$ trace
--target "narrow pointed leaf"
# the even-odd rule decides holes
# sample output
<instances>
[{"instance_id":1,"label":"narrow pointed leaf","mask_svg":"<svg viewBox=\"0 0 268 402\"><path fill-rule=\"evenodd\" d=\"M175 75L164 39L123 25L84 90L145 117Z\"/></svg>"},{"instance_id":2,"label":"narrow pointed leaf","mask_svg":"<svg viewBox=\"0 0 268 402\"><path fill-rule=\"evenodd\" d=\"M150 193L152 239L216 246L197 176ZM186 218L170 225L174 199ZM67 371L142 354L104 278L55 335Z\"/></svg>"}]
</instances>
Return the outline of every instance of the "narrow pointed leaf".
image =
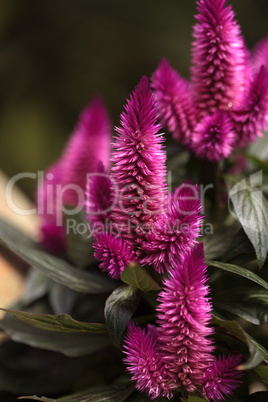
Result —
<instances>
[{"instance_id":1,"label":"narrow pointed leaf","mask_svg":"<svg viewBox=\"0 0 268 402\"><path fill-rule=\"evenodd\" d=\"M108 278L98 272L86 272L75 268L66 262L36 247L28 247L18 240L20 239L15 240L6 234L1 226L0 228L0 241L6 245L11 250L31 266L38 269L47 276L57 282L78 292L95 294L100 293L108 292L114 289L114 283Z\"/></svg>"},{"instance_id":2,"label":"narrow pointed leaf","mask_svg":"<svg viewBox=\"0 0 268 402\"><path fill-rule=\"evenodd\" d=\"M268 248L268 203L262 192L258 187L262 185L262 172L258 172L250 176L250 183L245 179L234 183L234 179L227 178L227 184L229 188L229 195L234 207L236 218L238 219L251 242L255 250L259 265L261 269L266 259Z\"/></svg>"},{"instance_id":3,"label":"narrow pointed leaf","mask_svg":"<svg viewBox=\"0 0 268 402\"><path fill-rule=\"evenodd\" d=\"M66 314L55 315L45 314L36 314L6 309L0 309L6 312L12 314L16 318L34 327L44 330L48 331L63 332L77 332L100 333L105 333L107 332L105 324L99 323L90 323L80 322L74 319L70 316Z\"/></svg>"},{"instance_id":4,"label":"narrow pointed leaf","mask_svg":"<svg viewBox=\"0 0 268 402\"><path fill-rule=\"evenodd\" d=\"M126 283L145 292L154 291L158 291L161 289L159 285L157 283L148 273L145 268L135 263L130 263L125 269L121 276L121 280Z\"/></svg>"},{"instance_id":5,"label":"narrow pointed leaf","mask_svg":"<svg viewBox=\"0 0 268 402\"><path fill-rule=\"evenodd\" d=\"M268 366L261 365L257 367L254 370L257 375L261 381L268 385Z\"/></svg>"},{"instance_id":6,"label":"narrow pointed leaf","mask_svg":"<svg viewBox=\"0 0 268 402\"><path fill-rule=\"evenodd\" d=\"M247 346L249 350L249 357L246 362L239 366L239 369L244 370L249 370L254 368L258 366L263 360L268 362L268 353L265 348L261 345L254 339L242 329L242 328L236 321L224 320L220 319L214 311L212 322L215 326L217 331L224 333L233 337L239 340Z\"/></svg>"},{"instance_id":7,"label":"narrow pointed leaf","mask_svg":"<svg viewBox=\"0 0 268 402\"><path fill-rule=\"evenodd\" d=\"M105 305L105 318L107 327L110 337L112 341L116 346L120 348L121 339L124 331L125 331L127 324L138 305L140 300L140 293L137 289L126 285L124 285L119 288L115 289L111 295L108 298Z\"/></svg>"},{"instance_id":8,"label":"narrow pointed leaf","mask_svg":"<svg viewBox=\"0 0 268 402\"><path fill-rule=\"evenodd\" d=\"M77 333L57 333L40 329L20 321L12 317L6 317L0 321L0 328L4 331L16 342L22 343L33 347L60 352L67 356L72 357L81 356L96 352L110 345L109 337L105 334Z\"/></svg>"},{"instance_id":9,"label":"narrow pointed leaf","mask_svg":"<svg viewBox=\"0 0 268 402\"><path fill-rule=\"evenodd\" d=\"M37 401L50 402L87 402L85 401L94 402L124 402L127 398L134 391L134 387L135 386L131 385L126 388L122 389L116 386L109 386L104 385L100 386L97 386L89 388L83 391L72 394L68 396L63 397L56 399L52 399L44 397L30 396L23 396L18 399L28 399Z\"/></svg>"},{"instance_id":10,"label":"narrow pointed leaf","mask_svg":"<svg viewBox=\"0 0 268 402\"><path fill-rule=\"evenodd\" d=\"M256 166L263 170L263 171L267 176L268 174L268 166L267 162L264 161L260 159L256 156L248 153L244 153L245 157L254 162Z\"/></svg>"},{"instance_id":11,"label":"narrow pointed leaf","mask_svg":"<svg viewBox=\"0 0 268 402\"><path fill-rule=\"evenodd\" d=\"M236 274L246 278L256 283L264 288L268 290L268 283L257 275L250 271L244 268L231 264L215 261L207 261L207 265L215 267Z\"/></svg>"}]
</instances>

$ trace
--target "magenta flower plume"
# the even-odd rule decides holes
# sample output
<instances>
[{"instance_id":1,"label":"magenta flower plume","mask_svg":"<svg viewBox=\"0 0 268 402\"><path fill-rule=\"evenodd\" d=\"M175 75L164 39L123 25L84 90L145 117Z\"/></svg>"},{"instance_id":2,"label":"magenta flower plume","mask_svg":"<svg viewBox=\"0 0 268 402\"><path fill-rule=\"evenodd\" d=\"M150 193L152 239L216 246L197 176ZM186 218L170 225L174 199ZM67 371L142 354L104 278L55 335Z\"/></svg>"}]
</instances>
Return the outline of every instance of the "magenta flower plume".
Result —
<instances>
[{"instance_id":1,"label":"magenta flower plume","mask_svg":"<svg viewBox=\"0 0 268 402\"><path fill-rule=\"evenodd\" d=\"M230 355L227 357L223 356L218 358L218 361L216 358L211 366L205 371L204 380L204 384L202 388L202 395L210 401L218 401L225 400L225 397L230 396L233 392L238 386L241 381L240 380L243 374L241 371L237 370L238 365L241 363L241 355Z\"/></svg>"},{"instance_id":2,"label":"magenta flower plume","mask_svg":"<svg viewBox=\"0 0 268 402\"><path fill-rule=\"evenodd\" d=\"M185 254L196 244L196 240L200 233L202 222L202 217L201 212L202 208L199 196L198 185L193 185L188 181L176 189L175 193L170 196L166 211L162 215L148 234L141 246L146 256L141 261L142 264L153 265L158 273L162 273L166 270L170 270L172 267L177 266L178 262L183 260Z\"/></svg>"},{"instance_id":3,"label":"magenta flower plume","mask_svg":"<svg viewBox=\"0 0 268 402\"><path fill-rule=\"evenodd\" d=\"M113 212L113 220L120 229L124 238L134 247L144 235L144 228L150 227L160 214L161 214L166 203L166 185L165 176L166 172L165 163L166 156L162 145L163 137L158 133L160 126L157 122L157 117L152 94L149 87L148 79L143 77L125 106L125 110L121 115L121 127L116 128L118 135L114 141L112 155L111 159L113 164L112 171L112 178L118 187L118 203Z\"/></svg>"},{"instance_id":4,"label":"magenta flower plume","mask_svg":"<svg viewBox=\"0 0 268 402\"><path fill-rule=\"evenodd\" d=\"M79 121L68 143L63 155L62 160L64 173L63 180L63 185L67 186L72 185L72 189L67 189L64 193L64 202L73 206L80 204L82 198L86 187L88 173L96 172L99 161L102 161L106 169L108 169L110 153L111 131L110 122L105 108L100 98L96 97L85 109L80 116Z\"/></svg>"},{"instance_id":5,"label":"magenta flower plume","mask_svg":"<svg viewBox=\"0 0 268 402\"><path fill-rule=\"evenodd\" d=\"M245 88L246 80L247 52L240 32L240 28L234 17L234 13L230 5L226 7L226 0L200 0L197 4L197 8L199 13L196 17L198 22L194 27L193 35L195 39L193 43L192 60L193 64L192 71L192 80L194 96L197 107L202 117L207 113L212 113L217 110L228 110L234 106L238 101Z\"/></svg>"},{"instance_id":6,"label":"magenta flower plume","mask_svg":"<svg viewBox=\"0 0 268 402\"><path fill-rule=\"evenodd\" d=\"M131 323L128 324L128 332L124 343L123 350L126 356L124 360L128 371L131 375L131 380L136 382L136 388L141 391L145 392L153 399L161 396L164 397L171 398L172 396L168 383L170 378L167 372L159 354L158 349L157 335L156 330L149 325L147 334L142 329Z\"/></svg>"},{"instance_id":7,"label":"magenta flower plume","mask_svg":"<svg viewBox=\"0 0 268 402\"><path fill-rule=\"evenodd\" d=\"M236 137L232 121L226 112L222 111L217 111L210 115L206 115L197 125L193 133L192 142L192 148L197 156L212 161L218 161L223 159L230 154L235 143Z\"/></svg>"},{"instance_id":8,"label":"magenta flower plume","mask_svg":"<svg viewBox=\"0 0 268 402\"><path fill-rule=\"evenodd\" d=\"M268 73L268 36L267 36L259 42L255 47L253 51L252 58L252 64L254 69L257 73L263 64Z\"/></svg>"},{"instance_id":9,"label":"magenta flower plume","mask_svg":"<svg viewBox=\"0 0 268 402\"><path fill-rule=\"evenodd\" d=\"M57 191L60 186L62 175L62 166L59 162L55 164L45 172L44 179L40 184L37 190L36 198L37 210L40 217L41 224L40 228L41 238L41 242L44 248L53 253L59 253L63 251L66 246L65 233L62 224L62 213L59 196Z\"/></svg>"},{"instance_id":10,"label":"magenta flower plume","mask_svg":"<svg viewBox=\"0 0 268 402\"><path fill-rule=\"evenodd\" d=\"M103 163L99 162L98 166L97 171L90 176L90 179L86 187L84 208L87 215L88 220L90 223L104 227L109 221L114 200L114 186L108 174L105 170Z\"/></svg>"},{"instance_id":11,"label":"magenta flower plume","mask_svg":"<svg viewBox=\"0 0 268 402\"><path fill-rule=\"evenodd\" d=\"M264 67L262 66L251 82L245 96L243 104L240 108L232 113L232 117L234 121L238 135L238 145L243 146L247 145L247 142L254 141L256 137L262 136L262 130L267 129L268 125L268 76Z\"/></svg>"},{"instance_id":12,"label":"magenta flower plume","mask_svg":"<svg viewBox=\"0 0 268 402\"><path fill-rule=\"evenodd\" d=\"M188 392L192 392L202 383L204 372L209 366L213 360L212 353L213 350L212 341L208 336L212 334L213 330L208 325L211 318L211 304L208 296L209 290L205 283L207 279L206 274L207 267L204 262L204 252L202 244L198 244L184 259L180 267L178 263L170 273L170 277L164 281L163 289L159 295L158 317L159 331L159 338L163 359L177 387L183 386Z\"/></svg>"},{"instance_id":13,"label":"magenta flower plume","mask_svg":"<svg viewBox=\"0 0 268 402\"><path fill-rule=\"evenodd\" d=\"M191 141L191 135L195 122L195 110L191 94L189 83L184 79L174 70L172 68L164 58L152 77L152 87L154 91L156 103L159 109L160 116L163 123L173 135L173 138L185 145L189 145Z\"/></svg>"},{"instance_id":14,"label":"magenta flower plume","mask_svg":"<svg viewBox=\"0 0 268 402\"><path fill-rule=\"evenodd\" d=\"M114 279L119 279L126 266L132 261L135 261L135 255L133 251L129 245L120 238L113 237L111 234L104 233L96 236L96 242L93 246L95 250L94 256L97 260L101 262L99 266L102 271L107 273Z\"/></svg>"}]
</instances>

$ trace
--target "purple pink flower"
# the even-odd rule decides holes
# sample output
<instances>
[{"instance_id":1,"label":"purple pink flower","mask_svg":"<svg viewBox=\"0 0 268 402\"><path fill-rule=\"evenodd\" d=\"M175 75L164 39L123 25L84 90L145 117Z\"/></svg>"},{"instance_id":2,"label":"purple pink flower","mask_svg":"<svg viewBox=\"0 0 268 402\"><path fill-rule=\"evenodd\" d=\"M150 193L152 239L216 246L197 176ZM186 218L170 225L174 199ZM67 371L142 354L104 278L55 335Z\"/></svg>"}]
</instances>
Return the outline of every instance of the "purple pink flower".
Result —
<instances>
[{"instance_id":1,"label":"purple pink flower","mask_svg":"<svg viewBox=\"0 0 268 402\"><path fill-rule=\"evenodd\" d=\"M165 164L166 156L162 145L163 139L162 135L158 133L160 126L157 122L157 115L152 94L149 85L147 77L143 77L136 88L125 106L125 110L121 115L121 126L116 129L119 136L114 138L113 149L111 158L112 164L112 180L117 184L118 196L118 201L113 211L112 218L114 223L122 234L123 238L135 248L141 242L147 227L151 226L162 212L166 202L166 179L165 181L166 169Z\"/></svg>"},{"instance_id":2,"label":"purple pink flower","mask_svg":"<svg viewBox=\"0 0 268 402\"><path fill-rule=\"evenodd\" d=\"M174 193L170 195L166 210L148 233L141 246L145 256L140 263L144 264L153 265L157 272L162 273L166 270L169 270L183 260L185 254L196 244L196 240L199 235L202 224L202 217L201 212L202 208L199 196L199 191L198 186L193 185L188 181L176 189Z\"/></svg>"},{"instance_id":3,"label":"purple pink flower","mask_svg":"<svg viewBox=\"0 0 268 402\"><path fill-rule=\"evenodd\" d=\"M110 234L102 233L96 236L96 241L93 245L94 249L95 249L94 256L97 260L101 262L99 266L102 271L107 273L114 279L119 279L126 266L132 261L136 261L135 255L130 245L125 242L122 238L117 238Z\"/></svg>"},{"instance_id":4,"label":"purple pink flower","mask_svg":"<svg viewBox=\"0 0 268 402\"><path fill-rule=\"evenodd\" d=\"M124 350L125 356L124 361L127 366L127 370L131 375L131 380L136 382L136 386L138 390L145 392L153 399L154 399L160 396L170 398L172 395L169 384L170 379L169 375L165 369L165 366L159 353L157 333L154 327L148 325L148 331L147 333L136 325L130 323L128 326L128 332L124 344Z\"/></svg>"},{"instance_id":5,"label":"purple pink flower","mask_svg":"<svg viewBox=\"0 0 268 402\"><path fill-rule=\"evenodd\" d=\"M236 146L244 146L253 141L267 128L268 99L267 72L268 39L260 43L251 58L248 50L245 45L240 29L231 6L226 6L226 0L201 0L197 2L198 13L196 17L197 22L194 26L193 31L191 80L189 84L164 61L160 64L152 78L152 86L155 92L155 98L162 122L173 135L175 139L194 151L198 157L212 161L218 161L228 157ZM263 63L266 68L260 70Z\"/></svg>"}]
</instances>

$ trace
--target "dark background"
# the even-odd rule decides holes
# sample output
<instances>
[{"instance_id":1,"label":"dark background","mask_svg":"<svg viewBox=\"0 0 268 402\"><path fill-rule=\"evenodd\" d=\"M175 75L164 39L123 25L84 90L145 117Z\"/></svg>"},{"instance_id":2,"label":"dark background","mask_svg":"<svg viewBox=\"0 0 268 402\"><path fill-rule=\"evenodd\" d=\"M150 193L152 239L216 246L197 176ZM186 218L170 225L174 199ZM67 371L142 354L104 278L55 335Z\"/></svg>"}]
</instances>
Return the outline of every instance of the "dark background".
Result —
<instances>
[{"instance_id":1,"label":"dark background","mask_svg":"<svg viewBox=\"0 0 268 402\"><path fill-rule=\"evenodd\" d=\"M25 171L34 172L44 169L59 157L64 143L72 129L81 110L95 93L101 94L110 113L114 125L118 124L119 116L126 99L143 74L150 76L163 56L185 77L189 77L191 32L194 21L195 0L5 0L0 0L0 168L9 176ZM268 0L233 0L232 3L247 43L250 49L260 39L268 33ZM33 180L20 181L22 189L31 197L36 184Z\"/></svg>"}]
</instances>

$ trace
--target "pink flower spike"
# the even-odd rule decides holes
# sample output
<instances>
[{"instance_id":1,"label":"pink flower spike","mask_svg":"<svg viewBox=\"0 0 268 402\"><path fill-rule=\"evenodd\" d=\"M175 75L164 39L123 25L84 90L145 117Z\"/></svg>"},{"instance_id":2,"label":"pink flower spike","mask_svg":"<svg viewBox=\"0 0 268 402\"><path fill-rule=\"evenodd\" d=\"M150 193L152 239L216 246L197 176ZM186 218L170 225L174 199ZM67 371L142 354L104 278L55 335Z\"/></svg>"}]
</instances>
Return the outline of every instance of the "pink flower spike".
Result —
<instances>
[{"instance_id":1,"label":"pink flower spike","mask_svg":"<svg viewBox=\"0 0 268 402\"><path fill-rule=\"evenodd\" d=\"M112 218L125 239L134 247L138 244L140 240L144 235L145 228L153 224L154 222L162 212L166 203L166 169L165 164L166 156L162 144L164 139L158 132L161 126L157 122L157 116L153 98L151 91L149 87L148 79L144 76L139 83L125 106L125 110L121 115L121 127L117 128L118 136L114 139L112 155L111 159L113 164L111 177L118 187L118 203L113 212Z\"/></svg>"},{"instance_id":2,"label":"pink flower spike","mask_svg":"<svg viewBox=\"0 0 268 402\"><path fill-rule=\"evenodd\" d=\"M66 247L66 234L63 226L62 213L58 191L61 187L62 174L63 175L61 162L57 162L45 172L44 179L40 184L37 190L36 198L37 210L41 223L40 229L41 235L41 243L46 250L56 254L64 251Z\"/></svg>"},{"instance_id":3,"label":"pink flower spike","mask_svg":"<svg viewBox=\"0 0 268 402\"><path fill-rule=\"evenodd\" d=\"M111 234L104 233L96 236L96 241L93 245L95 250L94 257L101 262L99 266L102 271L107 273L114 279L119 279L126 266L132 261L135 261L135 256L130 246L126 243L120 238L113 237Z\"/></svg>"},{"instance_id":4,"label":"pink flower spike","mask_svg":"<svg viewBox=\"0 0 268 402\"><path fill-rule=\"evenodd\" d=\"M62 160L64 175L62 179L64 187L72 185L73 189L66 189L63 195L65 204L73 206L80 205L86 186L88 173L96 172L99 161L102 161L106 169L109 165L111 134L111 127L109 118L105 108L100 98L96 96L89 105L85 109L80 116L78 123L67 145L63 155Z\"/></svg>"},{"instance_id":5,"label":"pink flower spike","mask_svg":"<svg viewBox=\"0 0 268 402\"><path fill-rule=\"evenodd\" d=\"M237 369L238 365L241 363L242 359L240 355L230 355L227 357L223 356L218 358L218 361L215 357L214 363L205 371L204 378L204 384L202 388L202 395L210 401L218 401L225 400L225 397L230 396L237 387L241 383L240 378L242 377L243 373Z\"/></svg>"},{"instance_id":6,"label":"pink flower spike","mask_svg":"<svg viewBox=\"0 0 268 402\"><path fill-rule=\"evenodd\" d=\"M252 56L252 62L255 73L259 71L262 65L264 66L268 74L268 36L266 36L266 37L259 42L258 42L253 51Z\"/></svg>"},{"instance_id":7,"label":"pink flower spike","mask_svg":"<svg viewBox=\"0 0 268 402\"><path fill-rule=\"evenodd\" d=\"M233 111L232 117L238 133L237 146L244 146L251 142L262 136L262 130L266 130L268 127L268 75L263 65L251 82L245 96L242 106L237 110Z\"/></svg>"},{"instance_id":8,"label":"pink flower spike","mask_svg":"<svg viewBox=\"0 0 268 402\"><path fill-rule=\"evenodd\" d=\"M114 185L104 167L102 162L99 162L98 166L97 171L91 175L86 187L84 209L86 213L88 221L94 224L98 224L104 226L109 220L114 200Z\"/></svg>"},{"instance_id":9,"label":"pink flower spike","mask_svg":"<svg viewBox=\"0 0 268 402\"><path fill-rule=\"evenodd\" d=\"M141 245L142 249L146 255L141 262L144 265L153 265L157 272L162 274L165 270L169 271L173 267L183 260L185 254L196 244L196 240L200 233L203 218L201 214L202 207L201 205L198 186L187 182L176 189L174 193L170 195L166 211L154 225Z\"/></svg>"},{"instance_id":10,"label":"pink flower spike","mask_svg":"<svg viewBox=\"0 0 268 402\"><path fill-rule=\"evenodd\" d=\"M201 384L203 379L205 369L207 369L213 360L212 352L213 352L212 340L207 337L213 333L213 329L208 326L211 318L211 313L212 307L208 296L209 290L205 283L207 280L206 273L207 267L204 262L204 253L203 244L198 244L189 254L185 256L181 265L177 264L170 272L170 277L164 281L163 288L159 295L158 317L159 331L159 341L161 348L163 359L167 369L172 376L174 383L178 383L178 387L182 385L189 392L194 392L197 386Z\"/></svg>"},{"instance_id":11,"label":"pink flower spike","mask_svg":"<svg viewBox=\"0 0 268 402\"><path fill-rule=\"evenodd\" d=\"M127 371L131 374L131 380L136 382L136 387L139 391L146 392L151 399L154 399L161 396L169 399L173 396L168 385L170 378L165 369L165 367L158 352L157 337L156 329L149 325L147 333L136 325L129 323L127 335L124 343L123 350L126 356L124 360L127 367Z\"/></svg>"},{"instance_id":12,"label":"pink flower spike","mask_svg":"<svg viewBox=\"0 0 268 402\"><path fill-rule=\"evenodd\" d=\"M197 8L199 12L196 18L198 22L194 27L193 34L194 38L192 50L192 80L194 97L196 105L200 112L201 117L208 113L212 113L216 110L228 110L235 106L240 99L247 83L248 61L248 53L241 35L240 28L237 22L234 18L234 13L231 6L226 6L226 0L200 0L197 4Z\"/></svg>"},{"instance_id":13,"label":"pink flower spike","mask_svg":"<svg viewBox=\"0 0 268 402\"><path fill-rule=\"evenodd\" d=\"M184 79L174 70L172 68L164 58L152 77L152 87L154 90L156 105L158 109L163 123L173 135L173 138L187 146L188 146L191 141L191 136L192 130L195 124L195 111L192 99L190 87L189 83Z\"/></svg>"},{"instance_id":14,"label":"pink flower spike","mask_svg":"<svg viewBox=\"0 0 268 402\"><path fill-rule=\"evenodd\" d=\"M233 123L226 112L222 111L217 111L210 115L206 115L197 125L193 133L192 144L192 148L196 155L202 158L212 161L219 161L229 156L231 153L236 140L236 135Z\"/></svg>"}]
</instances>

